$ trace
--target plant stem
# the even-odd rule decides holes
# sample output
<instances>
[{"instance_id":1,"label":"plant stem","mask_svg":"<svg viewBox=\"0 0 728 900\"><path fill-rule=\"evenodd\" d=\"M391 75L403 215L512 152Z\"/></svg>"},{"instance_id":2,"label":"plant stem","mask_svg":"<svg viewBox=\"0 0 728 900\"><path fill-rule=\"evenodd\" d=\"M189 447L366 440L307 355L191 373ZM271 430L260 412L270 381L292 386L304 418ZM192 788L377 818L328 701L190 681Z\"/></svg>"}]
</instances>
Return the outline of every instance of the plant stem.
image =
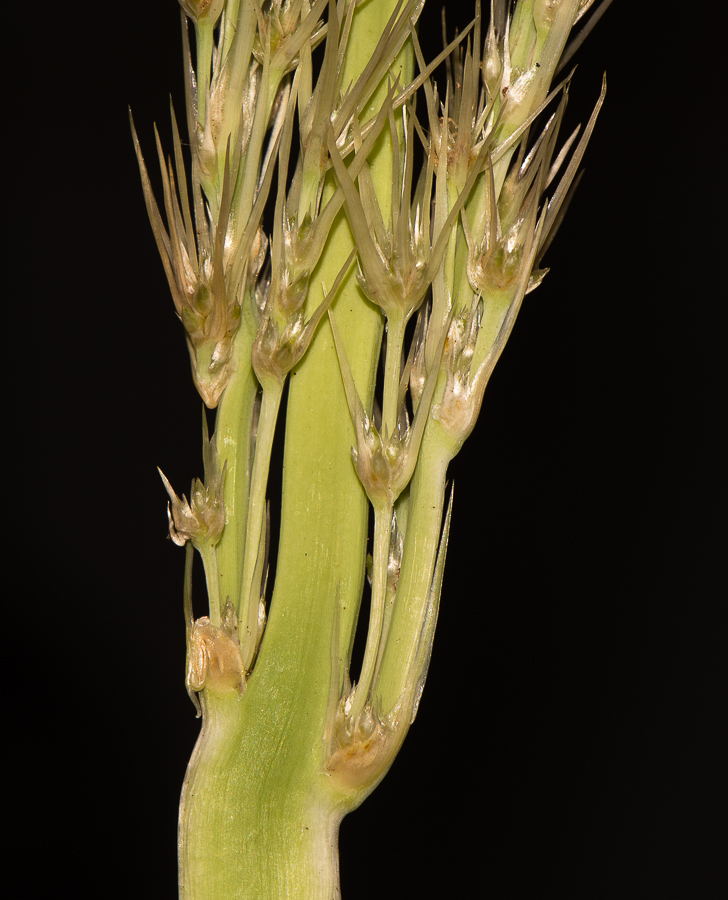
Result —
<instances>
[{"instance_id":1,"label":"plant stem","mask_svg":"<svg viewBox=\"0 0 728 900\"><path fill-rule=\"evenodd\" d=\"M265 506L271 453L283 387L283 383L271 380L270 384L263 391L252 472L244 553L243 575L238 610L239 621L246 630L241 638L243 662L247 669L252 659L257 641L257 628L260 586L254 584L254 575L257 565L266 513Z\"/></svg>"},{"instance_id":2,"label":"plant stem","mask_svg":"<svg viewBox=\"0 0 728 900\"><path fill-rule=\"evenodd\" d=\"M397 589L397 596L409 598L407 604L395 601L387 634L387 642L378 673L377 689L383 709L393 708L405 689L405 684L418 648L425 608L428 603L439 545L444 505L447 467L454 454L454 446L437 421L430 419L425 430L414 475L411 482L407 507L406 540Z\"/></svg>"},{"instance_id":3,"label":"plant stem","mask_svg":"<svg viewBox=\"0 0 728 900\"><path fill-rule=\"evenodd\" d=\"M255 326L244 317L235 339L238 366L223 394L216 413L214 438L220 468L226 467L224 489L225 527L217 547L218 574L223 605L227 597L235 604L240 594L241 562L244 546L250 484L251 452L251 434L256 396L258 388L250 360L250 352ZM246 307L251 304L246 295Z\"/></svg>"},{"instance_id":4,"label":"plant stem","mask_svg":"<svg viewBox=\"0 0 728 900\"><path fill-rule=\"evenodd\" d=\"M218 570L215 547L207 544L200 545L200 554L202 558L205 573L209 604L209 617L212 625L219 627L221 622L221 610L219 586Z\"/></svg>"},{"instance_id":5,"label":"plant stem","mask_svg":"<svg viewBox=\"0 0 728 900\"><path fill-rule=\"evenodd\" d=\"M384 386L382 412L382 434L387 438L391 438L396 430L398 416L401 361L405 324L404 315L393 311L387 317L387 329Z\"/></svg>"},{"instance_id":6,"label":"plant stem","mask_svg":"<svg viewBox=\"0 0 728 900\"><path fill-rule=\"evenodd\" d=\"M268 733L279 733L284 720L300 735L295 696L281 697L282 703L256 713L261 700L251 683L243 704L234 693L215 697L203 695L203 728L185 779L180 807L179 852L179 900L200 900L248 898L259 900L317 900L338 897L337 833L342 814L321 796L312 796L311 786L314 770L297 744L277 753L276 742L259 743L260 727L250 719L264 719ZM290 764L298 757L305 764L295 769Z\"/></svg>"},{"instance_id":7,"label":"plant stem","mask_svg":"<svg viewBox=\"0 0 728 900\"><path fill-rule=\"evenodd\" d=\"M386 600L387 572L392 515L392 506L383 502L375 511L375 516L370 618L364 657L355 696L350 713L351 720L355 721L369 700L370 691L379 653L383 627Z\"/></svg>"}]
</instances>

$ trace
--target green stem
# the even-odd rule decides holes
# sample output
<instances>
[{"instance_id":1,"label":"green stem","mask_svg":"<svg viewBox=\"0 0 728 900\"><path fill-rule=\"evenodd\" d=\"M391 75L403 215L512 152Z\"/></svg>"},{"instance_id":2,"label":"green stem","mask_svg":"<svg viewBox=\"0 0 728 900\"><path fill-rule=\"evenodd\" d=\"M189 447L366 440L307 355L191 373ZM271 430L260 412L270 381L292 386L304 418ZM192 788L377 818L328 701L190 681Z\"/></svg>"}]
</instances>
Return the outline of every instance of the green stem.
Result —
<instances>
[{"instance_id":1,"label":"green stem","mask_svg":"<svg viewBox=\"0 0 728 900\"><path fill-rule=\"evenodd\" d=\"M181 795L178 844L180 900L232 900L239 897L248 900L331 900L338 895L338 869L337 836L342 813L319 792L312 793L311 784L316 775L316 761L285 777L285 766L291 762L288 754L259 741L259 729L249 713L248 695L255 693L251 684L244 703L233 693L214 696L209 690L202 693L203 727L187 772ZM269 727L280 728L275 715L263 716ZM291 712L289 702L280 705Z\"/></svg>"},{"instance_id":2,"label":"green stem","mask_svg":"<svg viewBox=\"0 0 728 900\"><path fill-rule=\"evenodd\" d=\"M401 366L402 348L404 339L405 321L403 314L396 312L387 315L387 333L382 415L382 434L390 439L396 430L399 408L399 387Z\"/></svg>"},{"instance_id":3,"label":"green stem","mask_svg":"<svg viewBox=\"0 0 728 900\"><path fill-rule=\"evenodd\" d=\"M420 449L417 466L410 485L403 556L391 620L387 633L387 641L378 674L377 689L384 710L392 709L405 689L405 683L416 656L433 577L441 533L445 494L447 467L454 454L454 445L437 421L429 419Z\"/></svg>"},{"instance_id":4,"label":"green stem","mask_svg":"<svg viewBox=\"0 0 728 900\"><path fill-rule=\"evenodd\" d=\"M250 483L251 453L251 432L258 384L255 378L250 360L250 350L256 326L245 314L236 338L237 369L223 393L216 413L214 438L220 470L225 465L224 501L225 509L225 527L217 548L218 573L221 597L235 603L240 595L240 586ZM247 310L251 302L247 293L244 302Z\"/></svg>"},{"instance_id":5,"label":"green stem","mask_svg":"<svg viewBox=\"0 0 728 900\"><path fill-rule=\"evenodd\" d=\"M362 667L350 713L350 718L353 722L363 710L370 697L370 691L378 659L386 605L387 573L392 516L392 505L383 503L375 509L373 562L370 619Z\"/></svg>"},{"instance_id":6,"label":"green stem","mask_svg":"<svg viewBox=\"0 0 728 900\"><path fill-rule=\"evenodd\" d=\"M221 609L219 588L218 571L215 547L208 544L201 544L198 549L202 558L206 578L209 606L209 617L212 625L219 627L221 622Z\"/></svg>"},{"instance_id":7,"label":"green stem","mask_svg":"<svg viewBox=\"0 0 728 900\"><path fill-rule=\"evenodd\" d=\"M243 571L237 617L246 630L241 637L241 649L244 665L247 669L253 657L257 640L259 599L259 586L253 583L258 560L266 512L265 506L271 454L279 408L283 390L283 383L273 381L264 388L258 425L251 482L244 552Z\"/></svg>"}]
</instances>

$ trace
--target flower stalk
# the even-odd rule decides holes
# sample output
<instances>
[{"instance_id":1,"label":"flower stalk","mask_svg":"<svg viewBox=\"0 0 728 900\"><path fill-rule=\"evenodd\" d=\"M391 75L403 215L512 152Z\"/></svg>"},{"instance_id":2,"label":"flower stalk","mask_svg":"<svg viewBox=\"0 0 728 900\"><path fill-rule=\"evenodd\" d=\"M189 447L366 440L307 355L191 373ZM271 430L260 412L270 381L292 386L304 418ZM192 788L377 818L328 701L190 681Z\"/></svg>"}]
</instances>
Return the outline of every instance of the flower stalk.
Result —
<instances>
[{"instance_id":1,"label":"flower stalk","mask_svg":"<svg viewBox=\"0 0 728 900\"><path fill-rule=\"evenodd\" d=\"M203 417L204 480L194 480L188 501L167 482L170 537L186 549L187 688L202 716L202 729L183 786L179 828L180 898L338 898L337 840L340 820L365 799L387 773L416 715L426 677L442 589L453 493L445 511L447 469L477 421L486 385L528 293L544 280L541 260L564 214L605 90L584 131L558 143L570 78L551 86L574 25L591 9L588 0L491 0L487 29L477 2L474 21L433 63L426 62L416 31L425 0L181 0L186 71L186 117L190 143L189 173L173 112L173 159L156 139L164 202L157 204L134 126L132 130L147 211L189 349L194 384L216 420L212 438ZM274 439L285 427L281 515L269 515L268 487ZM195 619L191 597L193 548L202 558L208 588L208 614ZM368 515L372 515L369 622L358 624L367 566ZM272 592L268 590L269 527L281 522ZM357 626L368 633L360 673L352 669L352 646ZM444 98L433 79L434 67L446 61Z\"/></svg>"}]
</instances>

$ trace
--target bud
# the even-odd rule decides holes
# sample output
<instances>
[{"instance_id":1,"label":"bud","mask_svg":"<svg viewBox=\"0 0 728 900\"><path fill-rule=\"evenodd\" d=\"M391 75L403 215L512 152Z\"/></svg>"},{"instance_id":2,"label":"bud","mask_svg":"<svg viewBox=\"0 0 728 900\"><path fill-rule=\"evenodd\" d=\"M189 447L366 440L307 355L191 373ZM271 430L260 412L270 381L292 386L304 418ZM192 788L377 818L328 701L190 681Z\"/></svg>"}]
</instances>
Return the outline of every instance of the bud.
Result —
<instances>
[{"instance_id":1,"label":"bud","mask_svg":"<svg viewBox=\"0 0 728 900\"><path fill-rule=\"evenodd\" d=\"M195 622L189 635L187 653L187 670L186 683L188 692L199 712L199 705L194 694L207 688L216 693L229 693L235 691L241 698L245 691L246 681L237 632L238 628L237 617L228 597L220 627L213 626L208 617L202 617Z\"/></svg>"},{"instance_id":2,"label":"bud","mask_svg":"<svg viewBox=\"0 0 728 900\"><path fill-rule=\"evenodd\" d=\"M325 33L323 25L319 18L329 0L316 0L309 11L302 15L303 6L300 0L270 0L260 15L259 23L252 49L253 55L262 66L272 60L274 67L284 74L295 69L299 62L299 49L305 40L310 40L312 47L317 45Z\"/></svg>"},{"instance_id":3,"label":"bud","mask_svg":"<svg viewBox=\"0 0 728 900\"><path fill-rule=\"evenodd\" d=\"M414 141L414 111L412 105L403 109L403 129L405 137L405 157L401 175L402 183L397 197L393 193L392 230L385 224L387 216L381 210L368 169L364 166L358 174L358 190L351 174L361 166L361 148L350 166L346 167L335 142L333 132L329 131L328 148L337 179L345 197L347 219L356 243L359 263L358 282L366 297L389 317L402 317L405 323L422 303L440 263L445 247L444 241L440 241L441 232L435 235L435 246L431 246L429 220L422 215L423 204L418 204L412 217L410 194L412 179ZM394 117L390 110L390 133L392 145L396 146L398 139Z\"/></svg>"},{"instance_id":4,"label":"bud","mask_svg":"<svg viewBox=\"0 0 728 900\"><path fill-rule=\"evenodd\" d=\"M433 408L433 416L443 427L450 436L461 442L471 432L480 409L475 390L479 379L476 372L471 378L471 369L482 319L483 305L481 298L477 295L473 299L471 309L452 321L449 330L444 352L446 363L446 383L441 402Z\"/></svg>"},{"instance_id":5,"label":"bud","mask_svg":"<svg viewBox=\"0 0 728 900\"><path fill-rule=\"evenodd\" d=\"M220 278L209 279L201 266L200 276L192 292L190 301L179 310L180 318L185 329L194 383L204 402L211 409L215 408L233 372L233 341L241 320L240 305L235 301L228 303L224 281Z\"/></svg>"},{"instance_id":6,"label":"bud","mask_svg":"<svg viewBox=\"0 0 728 900\"><path fill-rule=\"evenodd\" d=\"M181 500L176 494L160 468L158 470L170 498L168 505L168 515L170 536L176 545L183 546L189 539L198 549L202 545L214 546L219 542L225 523L225 513L223 501L223 485L225 473L224 465L219 479L207 478L212 483L208 487L198 478L193 481L190 494L190 501L183 495Z\"/></svg>"},{"instance_id":7,"label":"bud","mask_svg":"<svg viewBox=\"0 0 728 900\"><path fill-rule=\"evenodd\" d=\"M471 432L479 414L486 385L513 327L529 284L546 217L545 209L534 226L536 207L534 202L517 225L516 237L509 232L483 260L468 263L468 276L473 276L475 293L468 311L452 321L444 353L446 373L446 383L440 403L433 406L432 414L459 448Z\"/></svg>"},{"instance_id":8,"label":"bud","mask_svg":"<svg viewBox=\"0 0 728 900\"><path fill-rule=\"evenodd\" d=\"M514 11L504 43L504 61L500 92L503 103L499 131L502 138L517 130L545 99L568 37L579 11L580 0L520 0Z\"/></svg>"},{"instance_id":9,"label":"bud","mask_svg":"<svg viewBox=\"0 0 728 900\"><path fill-rule=\"evenodd\" d=\"M413 472L426 419L427 411L416 413L417 428L411 430L402 398L396 427L391 437L385 427L381 434L365 411L355 385L333 314L328 312L348 407L355 431L357 445L351 449L352 457L358 477L374 507L391 506L410 480ZM434 377L429 381L434 385Z\"/></svg>"},{"instance_id":10,"label":"bud","mask_svg":"<svg viewBox=\"0 0 728 900\"><path fill-rule=\"evenodd\" d=\"M505 292L510 294L514 286L520 281L522 265L524 258L524 250L532 237L533 222L521 217L494 245L489 247L485 240L478 246L469 248L467 263L468 280L476 294L488 297Z\"/></svg>"},{"instance_id":11,"label":"bud","mask_svg":"<svg viewBox=\"0 0 728 900\"><path fill-rule=\"evenodd\" d=\"M352 448L352 458L359 478L371 502L383 501L390 507L403 488L400 476L406 462L409 445L409 429L398 428L390 439L386 431L381 435L363 412L357 427L357 448Z\"/></svg>"},{"instance_id":12,"label":"bud","mask_svg":"<svg viewBox=\"0 0 728 900\"><path fill-rule=\"evenodd\" d=\"M219 18L226 4L226 0L178 0L186 15L192 19L196 25L201 25L214 26Z\"/></svg>"},{"instance_id":13,"label":"bud","mask_svg":"<svg viewBox=\"0 0 728 900\"><path fill-rule=\"evenodd\" d=\"M281 331L276 323L276 317L273 311L276 305L280 308L280 301L276 303L276 291L269 287L266 301L256 337L252 347L252 363L255 374L263 387L272 382L282 386L289 373L302 358L308 348L321 318L326 311L339 285L335 289L329 292L307 322L303 310L299 308L289 316L282 316L284 324ZM301 296L301 305L305 299L305 291Z\"/></svg>"},{"instance_id":14,"label":"bud","mask_svg":"<svg viewBox=\"0 0 728 900\"><path fill-rule=\"evenodd\" d=\"M322 284L324 298L310 318L306 321L302 307L305 301L308 282L308 272L304 273L291 284L288 271L267 285L258 331L252 349L252 363L256 376L263 387L272 382L282 386L289 373L304 355L323 316L339 289L355 255L354 249L341 268L330 291Z\"/></svg>"},{"instance_id":15,"label":"bud","mask_svg":"<svg viewBox=\"0 0 728 900\"><path fill-rule=\"evenodd\" d=\"M329 753L324 765L324 772L332 781L332 788L347 795L368 794L382 779L391 765L402 743L407 729L405 723L401 722L401 704L397 704L394 711L382 719L375 708L369 702L355 718L351 717L350 712L356 687L349 693L348 677L345 682L345 697L338 703L328 749Z\"/></svg>"}]
</instances>

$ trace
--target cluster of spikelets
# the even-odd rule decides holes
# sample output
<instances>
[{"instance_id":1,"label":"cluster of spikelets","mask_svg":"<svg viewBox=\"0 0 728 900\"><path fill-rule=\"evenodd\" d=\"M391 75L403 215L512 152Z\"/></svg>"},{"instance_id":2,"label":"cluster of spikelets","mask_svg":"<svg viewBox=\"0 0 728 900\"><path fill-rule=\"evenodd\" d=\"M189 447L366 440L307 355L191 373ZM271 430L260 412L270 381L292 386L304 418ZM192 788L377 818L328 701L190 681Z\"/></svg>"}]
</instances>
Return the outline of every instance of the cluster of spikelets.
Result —
<instances>
[{"instance_id":1,"label":"cluster of spikelets","mask_svg":"<svg viewBox=\"0 0 728 900\"><path fill-rule=\"evenodd\" d=\"M449 57L449 90L442 104L419 51L420 75L411 85L393 85L376 119L360 124L357 118L408 37L416 38L415 25L424 0L401 1L368 68L354 85L341 85L342 61L356 2L274 0L260 7L256 2L182 2L183 7L197 29L198 66L193 67L187 40L187 123L192 145L192 210L176 121L173 114L174 165L158 150L164 183L165 228L135 136L148 210L178 313L187 333L195 381L208 407L215 408L231 374L234 338L247 302L255 298L260 319L255 352L261 373L270 370L282 379L303 354L314 329L304 329L302 312L308 281L324 247L330 226L344 199L357 241L364 293L389 315L398 304L406 318L419 308L434 279L453 225L475 220L468 236L468 274L473 291L485 297L491 287L517 283L534 244L535 213L565 154L549 171L568 86L568 78L550 94L561 93L561 104L541 136L539 152L523 161L524 135L544 102L570 28L594 2L519 2L512 21L505 14L505 3L495 3L481 58L479 12L467 53ZM407 140L405 174L393 204L389 234L366 177L366 159L381 129L401 109ZM535 249L542 256L590 132L588 128L549 206ZM270 265L262 285L257 285L269 243L260 226L278 155L282 161ZM411 201L413 132L416 127L426 149L427 171ZM296 104L299 110L301 154L287 197L285 185ZM427 96L427 135L415 117L411 96L422 85ZM312 49L326 37L326 53L314 94L312 90ZM521 146L521 165L512 167L510 184L493 183L493 168L503 173L515 147ZM320 208L326 172L333 164L341 188ZM485 171L491 190L479 193L478 210L472 204L473 185ZM319 19L328 4L328 23Z\"/></svg>"},{"instance_id":2,"label":"cluster of spikelets","mask_svg":"<svg viewBox=\"0 0 728 900\"><path fill-rule=\"evenodd\" d=\"M187 178L177 123L172 112L173 160L167 160L156 138L163 183L164 217L155 199L135 131L134 137L148 213L189 349L194 381L207 407L216 408L236 372L252 366L259 389L247 515L242 527L240 592L227 603L216 593L215 549L225 526L225 461L206 446L205 483L194 482L190 501L179 499L165 479L170 498L170 532L178 544L190 540L203 556L210 594L211 614L203 627L225 629L225 640L240 640L243 672L249 671L260 639L265 547L265 492L274 420L286 378L302 358L328 312L356 439L352 452L356 471L374 509L371 621L360 681L340 702L337 730L349 738L331 746L333 755L351 744L352 734L368 741L385 727L371 712L373 686L382 658L402 543L394 507L413 476L424 431L435 420L447 438L449 459L456 454L477 420L485 387L514 323L525 295L544 279L540 262L559 225L604 96L604 89L585 129L559 141L571 74L551 84L602 11L600 7L569 45L570 33L595 0L518 0L511 14L507 0L491 0L489 25L484 29L478 2L474 21L430 64L423 57L415 28L425 0L399 0L367 65L353 83L344 83L345 57L357 0L181 0L187 65L186 114L191 150L191 184ZM380 310L387 327L382 396L376 409L366 409L352 377L331 304L353 264L363 296ZM356 246L323 299L312 304L309 290L335 220L343 207ZM392 189L383 204L369 166L372 149L388 137L393 155ZM425 646L407 680L411 694L407 715L413 715L430 652ZM407 41L415 48L416 78L405 85L392 67ZM263 232L263 217L278 163L272 234ZM448 71L444 98L431 76L442 62ZM437 590L428 614L433 630L442 572L438 563ZM192 631L199 659L209 658L208 644ZM185 16L195 25L194 64ZM408 321L417 316L413 339L405 347ZM415 171L416 144L423 148L421 171ZM373 97L383 83L386 96L372 108ZM324 41L323 56L315 66L312 52ZM195 674L190 683L198 691L205 681ZM424 113L416 110L417 95L424 96ZM295 134L299 153L291 159Z\"/></svg>"}]
</instances>

